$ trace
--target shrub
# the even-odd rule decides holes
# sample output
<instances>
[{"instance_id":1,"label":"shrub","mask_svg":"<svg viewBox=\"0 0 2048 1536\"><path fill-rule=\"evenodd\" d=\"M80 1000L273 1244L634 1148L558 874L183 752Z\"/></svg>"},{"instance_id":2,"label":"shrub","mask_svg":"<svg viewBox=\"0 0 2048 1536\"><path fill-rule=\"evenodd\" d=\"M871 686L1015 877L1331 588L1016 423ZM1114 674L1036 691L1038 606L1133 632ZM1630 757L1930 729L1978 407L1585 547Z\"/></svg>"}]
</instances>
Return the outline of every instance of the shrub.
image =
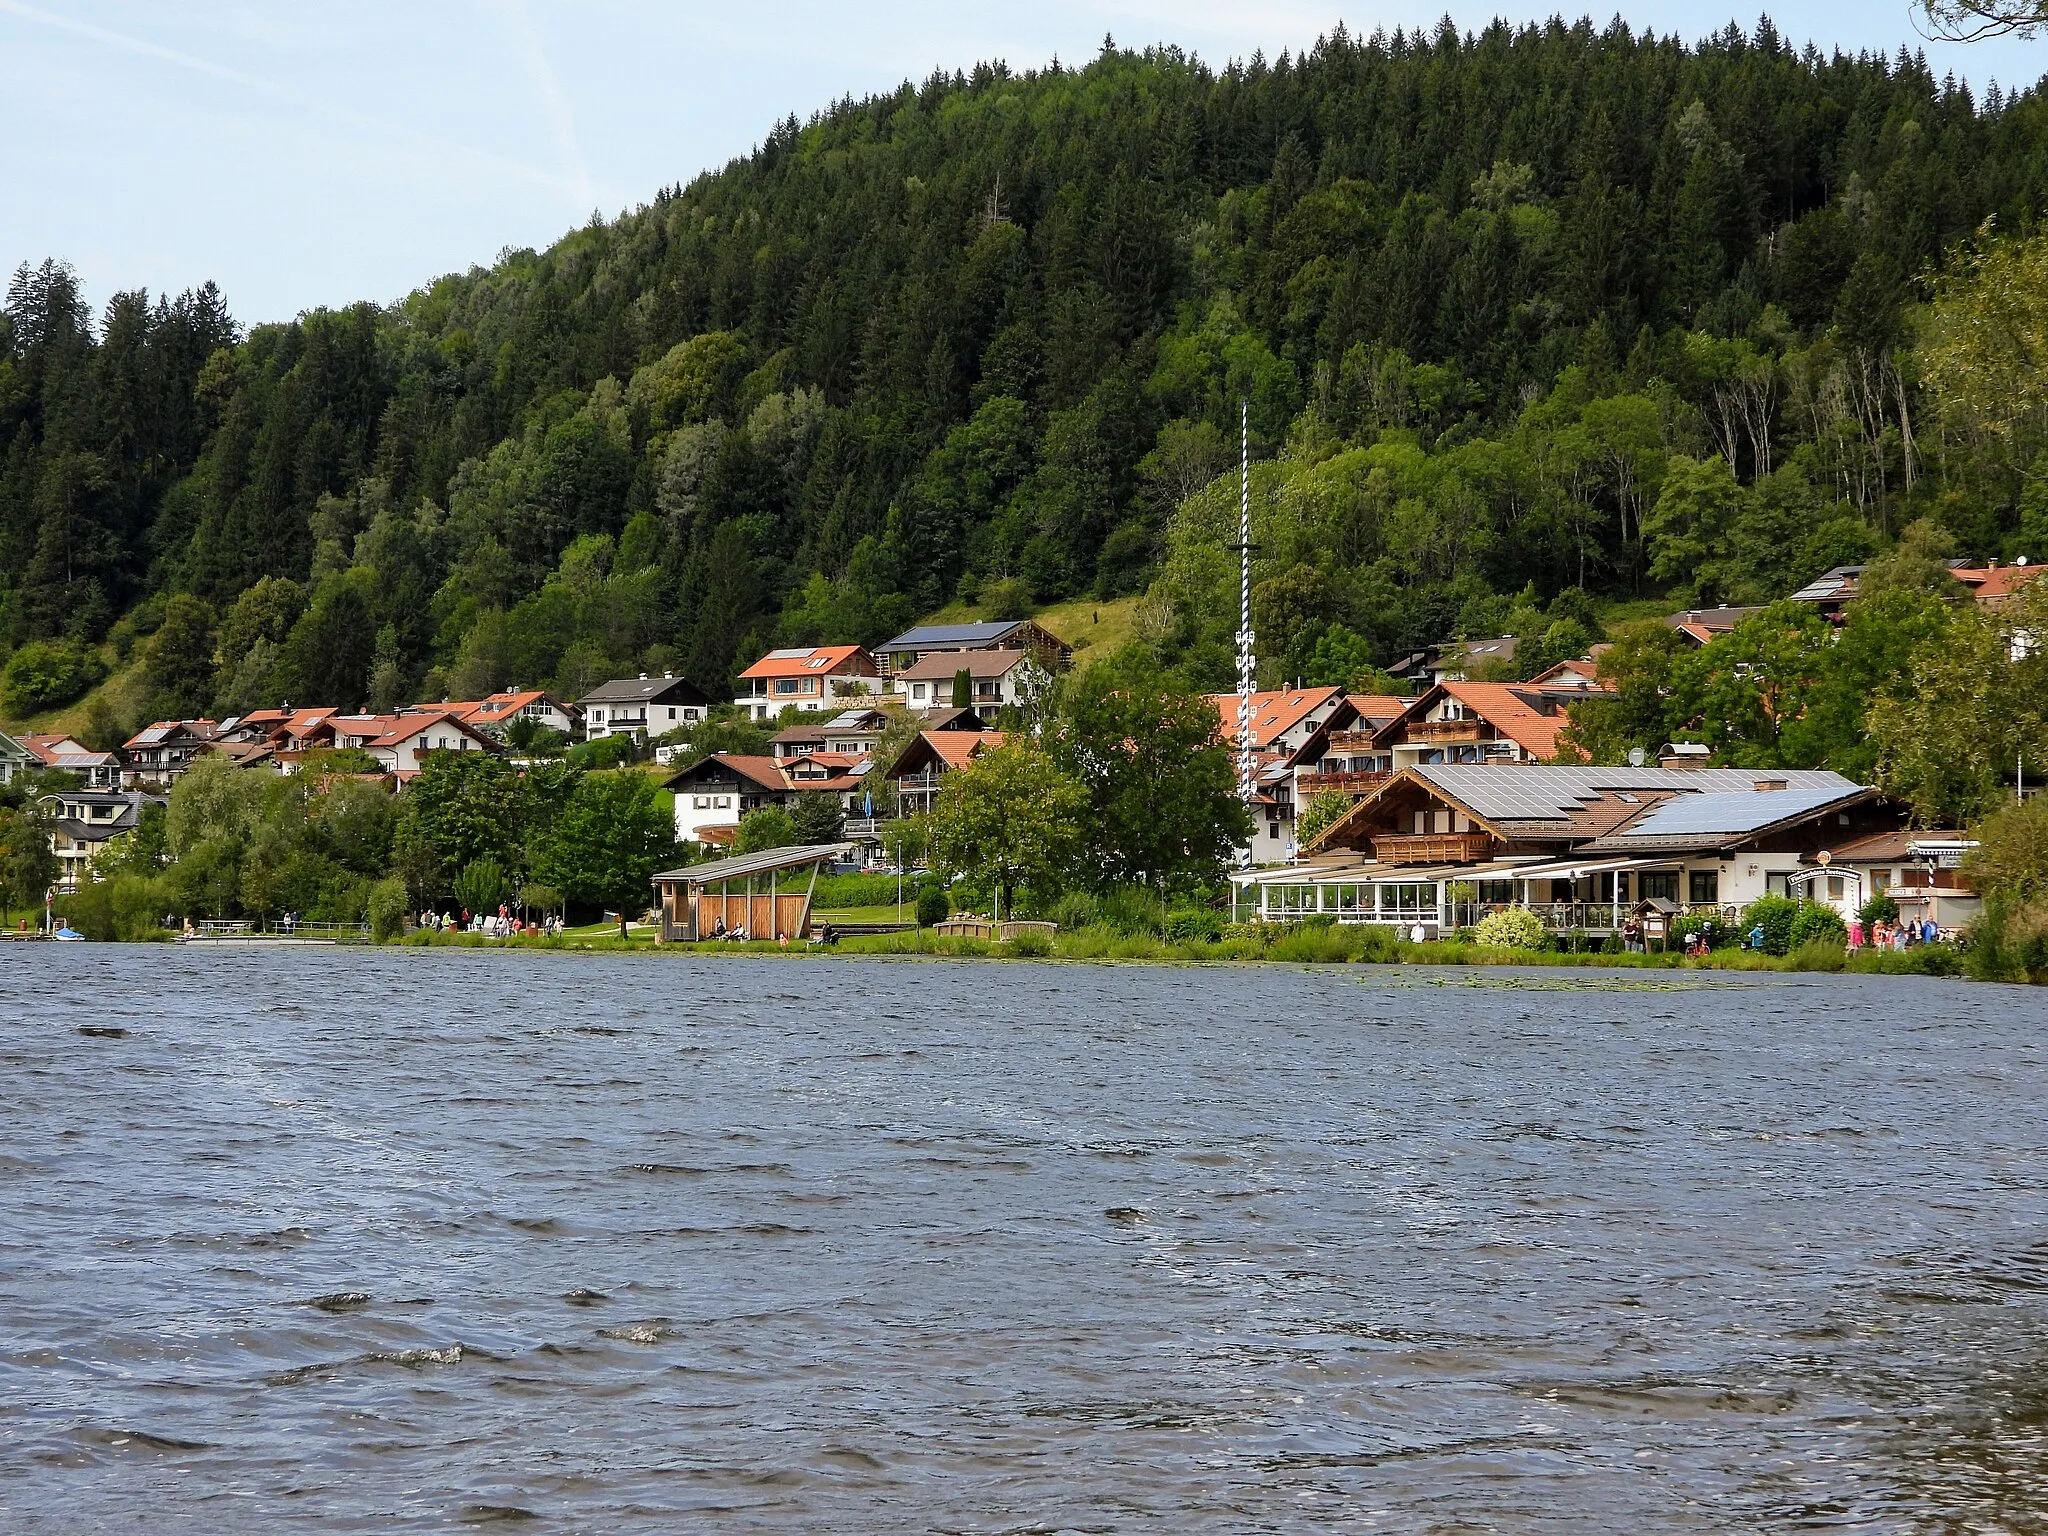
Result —
<instances>
[{"instance_id":1,"label":"shrub","mask_svg":"<svg viewBox=\"0 0 2048 1536\"><path fill-rule=\"evenodd\" d=\"M1174 942L1213 941L1221 936L1224 926L1222 915L1210 909L1192 908L1180 908L1169 912L1164 923L1164 937Z\"/></svg>"},{"instance_id":2,"label":"shrub","mask_svg":"<svg viewBox=\"0 0 2048 1536\"><path fill-rule=\"evenodd\" d=\"M596 770L620 767L634 762L639 749L631 735L610 735L573 746L566 754L570 761L585 768Z\"/></svg>"},{"instance_id":3,"label":"shrub","mask_svg":"<svg viewBox=\"0 0 2048 1536\"><path fill-rule=\"evenodd\" d=\"M55 910L65 923L95 942L169 940L175 933L163 926L163 918L174 911L175 901L167 885L158 878L126 873L88 883L71 896L59 899Z\"/></svg>"},{"instance_id":4,"label":"shrub","mask_svg":"<svg viewBox=\"0 0 2048 1536\"><path fill-rule=\"evenodd\" d=\"M1624 952L1624 945L1620 935L1610 934L1602 942L1600 946L1600 953L1604 955L1620 954Z\"/></svg>"},{"instance_id":5,"label":"shrub","mask_svg":"<svg viewBox=\"0 0 2048 1536\"><path fill-rule=\"evenodd\" d=\"M1994 894L1986 903L1984 911L1970 927L1964 963L1969 975L1980 980L2005 981L2048 981L2048 903L2030 901L2003 894Z\"/></svg>"},{"instance_id":6,"label":"shrub","mask_svg":"<svg viewBox=\"0 0 2048 1536\"><path fill-rule=\"evenodd\" d=\"M70 644L57 641L31 641L15 651L0 674L0 710L15 720L79 699L99 681L104 672L96 656Z\"/></svg>"},{"instance_id":7,"label":"shrub","mask_svg":"<svg viewBox=\"0 0 2048 1536\"><path fill-rule=\"evenodd\" d=\"M1098 904L1088 892L1073 891L1063 894L1053 905L1048 916L1059 925L1062 934L1070 934L1096 924L1099 916Z\"/></svg>"},{"instance_id":8,"label":"shrub","mask_svg":"<svg viewBox=\"0 0 2048 1536\"><path fill-rule=\"evenodd\" d=\"M1008 944L1007 948L1012 955L1029 958L1045 958L1053 952L1052 937L1039 930L1026 930L1017 934Z\"/></svg>"},{"instance_id":9,"label":"shrub","mask_svg":"<svg viewBox=\"0 0 2048 1536\"><path fill-rule=\"evenodd\" d=\"M1688 940L1696 933L1704 934L1708 948L1735 947L1741 936L1716 915L1711 913L1687 913L1674 920L1670 926L1667 947L1672 950L1683 950Z\"/></svg>"},{"instance_id":10,"label":"shrub","mask_svg":"<svg viewBox=\"0 0 2048 1536\"><path fill-rule=\"evenodd\" d=\"M1806 901L1800 903L1791 925L1788 942L1795 951L1816 941L1845 948L1847 938L1846 925L1838 913L1831 907L1821 903Z\"/></svg>"},{"instance_id":11,"label":"shrub","mask_svg":"<svg viewBox=\"0 0 2048 1536\"><path fill-rule=\"evenodd\" d=\"M1474 937L1481 946L1496 948L1536 950L1542 946L1547 934L1541 919L1527 908L1518 906L1501 909L1487 914L1475 928Z\"/></svg>"},{"instance_id":12,"label":"shrub","mask_svg":"<svg viewBox=\"0 0 2048 1536\"><path fill-rule=\"evenodd\" d=\"M1769 954L1783 957L1792 947L1791 930L1801 904L1789 898L1776 895L1767 895L1757 899L1743 910L1741 926L1745 942L1750 933L1760 927L1762 931L1762 949Z\"/></svg>"},{"instance_id":13,"label":"shrub","mask_svg":"<svg viewBox=\"0 0 2048 1536\"><path fill-rule=\"evenodd\" d=\"M1857 915L1868 931L1880 923L1897 923L1899 915L1898 903L1888 895L1878 895L1865 902Z\"/></svg>"},{"instance_id":14,"label":"shrub","mask_svg":"<svg viewBox=\"0 0 2048 1536\"><path fill-rule=\"evenodd\" d=\"M391 878L377 882L369 892L368 911L372 939L379 943L388 943L402 936L408 904L406 888L402 880Z\"/></svg>"},{"instance_id":15,"label":"shrub","mask_svg":"<svg viewBox=\"0 0 2048 1536\"><path fill-rule=\"evenodd\" d=\"M927 882L918 895L916 907L916 921L920 927L930 927L944 920L948 914L949 908L948 896L943 886L938 881Z\"/></svg>"}]
</instances>

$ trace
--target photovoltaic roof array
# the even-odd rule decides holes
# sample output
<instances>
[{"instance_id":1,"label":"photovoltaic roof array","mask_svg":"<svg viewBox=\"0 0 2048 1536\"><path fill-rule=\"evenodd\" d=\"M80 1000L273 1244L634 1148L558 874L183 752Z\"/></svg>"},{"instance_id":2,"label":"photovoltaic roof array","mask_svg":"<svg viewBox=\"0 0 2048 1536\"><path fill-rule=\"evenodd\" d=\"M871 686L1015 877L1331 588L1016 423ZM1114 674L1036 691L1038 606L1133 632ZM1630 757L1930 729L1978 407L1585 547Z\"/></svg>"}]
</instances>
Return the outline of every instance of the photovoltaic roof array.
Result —
<instances>
[{"instance_id":1,"label":"photovoltaic roof array","mask_svg":"<svg viewBox=\"0 0 2048 1536\"><path fill-rule=\"evenodd\" d=\"M1678 792L1681 801L1742 797L1781 808L1764 819L1771 822L1801 810L1784 797L1803 791L1825 792L1821 801L1854 792L1858 787L1837 773L1820 770L1673 769L1547 765L1431 765L1416 770L1425 780L1491 821L1564 820L1584 801L1621 792ZM1757 782L1785 780L1785 790L1758 791ZM1648 830L1641 822L1631 832Z\"/></svg>"},{"instance_id":2,"label":"photovoltaic roof array","mask_svg":"<svg viewBox=\"0 0 2048 1536\"><path fill-rule=\"evenodd\" d=\"M1793 788L1771 792L1723 792L1681 796L1657 805L1645 816L1628 827L1624 837L1661 837L1745 832L1773 824L1785 818L1820 809L1855 792L1856 786L1846 785L1842 788Z\"/></svg>"}]
</instances>

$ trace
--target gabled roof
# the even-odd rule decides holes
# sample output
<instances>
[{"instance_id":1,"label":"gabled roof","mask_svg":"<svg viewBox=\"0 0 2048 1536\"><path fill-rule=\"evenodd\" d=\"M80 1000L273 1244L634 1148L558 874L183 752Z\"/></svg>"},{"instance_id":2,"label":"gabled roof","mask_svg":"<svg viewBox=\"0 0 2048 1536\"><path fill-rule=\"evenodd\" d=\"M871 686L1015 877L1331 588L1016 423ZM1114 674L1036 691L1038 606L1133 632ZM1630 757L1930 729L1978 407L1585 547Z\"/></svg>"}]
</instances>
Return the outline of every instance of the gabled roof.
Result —
<instances>
[{"instance_id":1,"label":"gabled roof","mask_svg":"<svg viewBox=\"0 0 2048 1536\"><path fill-rule=\"evenodd\" d=\"M824 722L826 729L839 733L877 731L885 730L890 720L890 711L874 707L845 709Z\"/></svg>"},{"instance_id":2,"label":"gabled roof","mask_svg":"<svg viewBox=\"0 0 2048 1536\"><path fill-rule=\"evenodd\" d=\"M276 749L269 741L260 739L253 741L218 741L207 744L206 751L224 757L237 766L248 767L260 762L276 760Z\"/></svg>"},{"instance_id":3,"label":"gabled roof","mask_svg":"<svg viewBox=\"0 0 2048 1536\"><path fill-rule=\"evenodd\" d=\"M1400 716L1414 700L1408 696L1347 694L1348 701L1361 718L1377 726ZM1234 728L1234 711L1230 718Z\"/></svg>"},{"instance_id":4,"label":"gabled roof","mask_svg":"<svg viewBox=\"0 0 2048 1536\"><path fill-rule=\"evenodd\" d=\"M476 701L445 702L439 705L414 705L407 713L425 710L438 710L451 712L467 722L483 725L501 724L517 716L521 711L545 702L567 714L577 713L574 705L564 705L550 697L545 690L498 691Z\"/></svg>"},{"instance_id":5,"label":"gabled roof","mask_svg":"<svg viewBox=\"0 0 2048 1536\"><path fill-rule=\"evenodd\" d=\"M1448 643L1439 649L1439 663L1445 666L1467 665L1487 660L1512 661L1518 649L1519 639L1515 635Z\"/></svg>"},{"instance_id":6,"label":"gabled roof","mask_svg":"<svg viewBox=\"0 0 2048 1536\"><path fill-rule=\"evenodd\" d=\"M1547 759L1556 755L1558 735L1571 723L1565 714L1545 715L1535 704L1543 692L1527 685L1454 681L1436 684L1412 701L1401 719L1382 728L1375 745L1390 745L1408 723L1419 721L1440 698L1448 696L1458 701L1505 739L1537 757Z\"/></svg>"},{"instance_id":7,"label":"gabled roof","mask_svg":"<svg viewBox=\"0 0 2048 1536\"><path fill-rule=\"evenodd\" d=\"M337 741L345 738L358 743L364 749L399 747L415 735L449 725L488 750L505 750L501 744L464 719L452 706L427 710L411 710L389 715L331 716L321 723L332 727Z\"/></svg>"},{"instance_id":8,"label":"gabled roof","mask_svg":"<svg viewBox=\"0 0 2048 1536\"><path fill-rule=\"evenodd\" d=\"M14 738L27 753L46 767L82 771L111 767L116 762L113 753L92 752L68 734L31 733Z\"/></svg>"},{"instance_id":9,"label":"gabled roof","mask_svg":"<svg viewBox=\"0 0 2048 1536\"><path fill-rule=\"evenodd\" d=\"M803 647L772 651L739 674L741 679L828 675L851 671L873 676L877 669L870 654L858 644L826 647Z\"/></svg>"},{"instance_id":10,"label":"gabled roof","mask_svg":"<svg viewBox=\"0 0 2048 1536\"><path fill-rule=\"evenodd\" d=\"M203 719L157 721L138 732L124 744L128 750L133 750L211 740L218 730L216 721Z\"/></svg>"},{"instance_id":11,"label":"gabled roof","mask_svg":"<svg viewBox=\"0 0 2048 1536\"><path fill-rule=\"evenodd\" d=\"M1859 564L1834 567L1825 572L1791 595L1791 600L1817 603L1845 601L1854 595L1858 580L1868 567Z\"/></svg>"},{"instance_id":12,"label":"gabled roof","mask_svg":"<svg viewBox=\"0 0 2048 1536\"><path fill-rule=\"evenodd\" d=\"M1494 821L1569 821L1585 802L1630 794L1639 796L1708 795L1742 792L1758 797L1797 790L1826 789L1840 795L1861 792L1861 786L1830 770L1675 769L1565 765L1425 765L1409 772L1456 799L1475 815ZM1783 791L1758 791L1758 783L1783 783Z\"/></svg>"},{"instance_id":13,"label":"gabled roof","mask_svg":"<svg viewBox=\"0 0 2048 1536\"><path fill-rule=\"evenodd\" d=\"M1408 768L1362 800L1311 845L1339 844L1358 827L1371 826L1375 807L1406 785L1418 785L1505 841L1569 842L1597 850L1717 845L1753 836L1789 821L1796 821L1879 797L1877 792L1825 770L1674 769L1561 765L1430 765Z\"/></svg>"},{"instance_id":14,"label":"gabled roof","mask_svg":"<svg viewBox=\"0 0 2048 1536\"><path fill-rule=\"evenodd\" d=\"M923 731L980 733L986 725L972 707L947 705L933 707L917 714Z\"/></svg>"},{"instance_id":15,"label":"gabled roof","mask_svg":"<svg viewBox=\"0 0 2048 1536\"><path fill-rule=\"evenodd\" d=\"M1977 602L1987 604L1996 603L2008 597L2048 567L2022 564L2004 564L1987 567L1960 567L1952 569L1951 574L1968 588Z\"/></svg>"},{"instance_id":16,"label":"gabled roof","mask_svg":"<svg viewBox=\"0 0 2048 1536\"><path fill-rule=\"evenodd\" d=\"M614 679L601 684L578 701L578 705L664 702L673 697L676 701L694 704L707 704L709 700L687 679L678 676L642 677Z\"/></svg>"},{"instance_id":17,"label":"gabled roof","mask_svg":"<svg viewBox=\"0 0 2048 1536\"><path fill-rule=\"evenodd\" d=\"M770 756L748 754L714 753L671 776L665 783L665 787L677 788L705 775L708 769L724 769L761 789L779 792L789 787L778 760Z\"/></svg>"},{"instance_id":18,"label":"gabled roof","mask_svg":"<svg viewBox=\"0 0 2048 1536\"><path fill-rule=\"evenodd\" d=\"M1662 621L1668 627L1685 632L1706 635L1725 633L1746 619L1763 610L1759 607L1722 606L1717 608L1688 610L1666 616Z\"/></svg>"},{"instance_id":19,"label":"gabled roof","mask_svg":"<svg viewBox=\"0 0 2048 1536\"><path fill-rule=\"evenodd\" d=\"M998 642L1028 625L1029 620L1011 620L918 626L875 648L876 655L954 646L985 646Z\"/></svg>"},{"instance_id":20,"label":"gabled roof","mask_svg":"<svg viewBox=\"0 0 2048 1536\"><path fill-rule=\"evenodd\" d=\"M900 778L919 767L929 764L949 770L965 767L984 750L1001 746L1005 738L1002 731L926 730L908 742L888 771L889 778Z\"/></svg>"},{"instance_id":21,"label":"gabled roof","mask_svg":"<svg viewBox=\"0 0 2048 1536\"><path fill-rule=\"evenodd\" d=\"M1019 649L985 649L954 652L940 651L921 655L917 662L893 673L897 680L926 681L950 679L964 669L975 679L998 678L1004 676L1026 661L1035 661L1030 652Z\"/></svg>"},{"instance_id":22,"label":"gabled roof","mask_svg":"<svg viewBox=\"0 0 2048 1536\"><path fill-rule=\"evenodd\" d=\"M1591 657L1561 661L1530 678L1524 686L1532 688L1575 686L1582 680L1589 686L1597 680L1597 662Z\"/></svg>"},{"instance_id":23,"label":"gabled roof","mask_svg":"<svg viewBox=\"0 0 2048 1536\"><path fill-rule=\"evenodd\" d=\"M1257 691L1250 696L1253 746L1265 746L1291 730L1319 708L1343 698L1343 690L1333 687ZM1234 747L1237 742L1239 694L1226 693L1209 696L1221 716L1223 741Z\"/></svg>"}]
</instances>

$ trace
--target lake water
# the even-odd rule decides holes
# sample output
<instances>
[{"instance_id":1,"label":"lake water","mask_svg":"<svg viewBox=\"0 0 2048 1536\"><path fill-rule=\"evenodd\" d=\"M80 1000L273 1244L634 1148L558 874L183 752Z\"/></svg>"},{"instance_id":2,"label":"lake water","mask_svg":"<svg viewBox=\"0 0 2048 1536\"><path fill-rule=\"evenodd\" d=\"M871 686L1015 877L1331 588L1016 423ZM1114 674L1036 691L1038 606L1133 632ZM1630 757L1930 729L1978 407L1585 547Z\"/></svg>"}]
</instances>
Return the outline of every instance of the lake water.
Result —
<instances>
[{"instance_id":1,"label":"lake water","mask_svg":"<svg viewBox=\"0 0 2048 1536\"><path fill-rule=\"evenodd\" d=\"M8 1531L396 1531L510 1522L535 1531L1471 1531L2032 1530L2048 1529L2048 1009L2040 992L1903 979L1339 968L1103 968L1047 965L22 946L0 952L0 1519Z\"/></svg>"}]
</instances>

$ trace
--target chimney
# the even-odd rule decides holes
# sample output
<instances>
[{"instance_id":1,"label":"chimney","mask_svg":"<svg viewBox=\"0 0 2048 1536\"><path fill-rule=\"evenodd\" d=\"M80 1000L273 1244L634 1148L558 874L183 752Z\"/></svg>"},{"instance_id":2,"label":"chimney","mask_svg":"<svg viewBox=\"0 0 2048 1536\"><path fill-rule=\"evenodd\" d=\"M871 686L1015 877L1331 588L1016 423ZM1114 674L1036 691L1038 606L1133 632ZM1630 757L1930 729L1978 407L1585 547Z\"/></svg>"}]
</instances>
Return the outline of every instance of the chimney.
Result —
<instances>
[{"instance_id":1,"label":"chimney","mask_svg":"<svg viewBox=\"0 0 2048 1536\"><path fill-rule=\"evenodd\" d=\"M1772 792L1783 791L1788 788L1788 781L1784 779L1759 779L1754 782L1754 789L1758 792Z\"/></svg>"}]
</instances>

